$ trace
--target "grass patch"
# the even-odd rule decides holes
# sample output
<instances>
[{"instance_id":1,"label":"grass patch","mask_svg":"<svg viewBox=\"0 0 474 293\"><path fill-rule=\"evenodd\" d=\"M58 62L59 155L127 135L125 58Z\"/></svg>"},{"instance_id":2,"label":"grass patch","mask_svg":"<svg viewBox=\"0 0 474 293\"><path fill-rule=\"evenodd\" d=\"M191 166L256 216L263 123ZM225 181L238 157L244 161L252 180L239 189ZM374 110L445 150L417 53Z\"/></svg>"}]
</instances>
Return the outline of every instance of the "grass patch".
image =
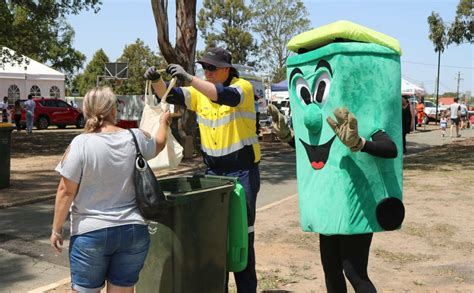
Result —
<instances>
[{"instance_id":1,"label":"grass patch","mask_svg":"<svg viewBox=\"0 0 474 293\"><path fill-rule=\"evenodd\" d=\"M432 260L436 259L437 257L432 255L420 254L415 254L398 252L396 253L388 251L381 249L375 249L374 252L376 256L380 257L386 261L399 264L401 265L410 263L417 262Z\"/></svg>"},{"instance_id":2,"label":"grass patch","mask_svg":"<svg viewBox=\"0 0 474 293\"><path fill-rule=\"evenodd\" d=\"M435 224L431 229L433 232L441 235L444 237L450 237L455 235L455 233L458 229L458 228L452 225L444 223L439 223L441 224Z\"/></svg>"},{"instance_id":3,"label":"grass patch","mask_svg":"<svg viewBox=\"0 0 474 293\"><path fill-rule=\"evenodd\" d=\"M423 282L415 280L415 281L412 282L417 286L424 286L425 284Z\"/></svg>"},{"instance_id":4,"label":"grass patch","mask_svg":"<svg viewBox=\"0 0 474 293\"><path fill-rule=\"evenodd\" d=\"M267 290L279 288L285 285L290 283L290 280L283 277L279 276L280 270L278 269L274 269L274 270L258 272L259 288L261 290Z\"/></svg>"},{"instance_id":5,"label":"grass patch","mask_svg":"<svg viewBox=\"0 0 474 293\"><path fill-rule=\"evenodd\" d=\"M474 243L465 241L467 242L450 242L450 245L456 250L461 250L467 252L468 254L472 254L474 249Z\"/></svg>"},{"instance_id":6,"label":"grass patch","mask_svg":"<svg viewBox=\"0 0 474 293\"><path fill-rule=\"evenodd\" d=\"M406 234L413 236L422 237L422 238L427 236L427 231L426 226L412 223L408 224L404 224L402 227L401 231Z\"/></svg>"}]
</instances>

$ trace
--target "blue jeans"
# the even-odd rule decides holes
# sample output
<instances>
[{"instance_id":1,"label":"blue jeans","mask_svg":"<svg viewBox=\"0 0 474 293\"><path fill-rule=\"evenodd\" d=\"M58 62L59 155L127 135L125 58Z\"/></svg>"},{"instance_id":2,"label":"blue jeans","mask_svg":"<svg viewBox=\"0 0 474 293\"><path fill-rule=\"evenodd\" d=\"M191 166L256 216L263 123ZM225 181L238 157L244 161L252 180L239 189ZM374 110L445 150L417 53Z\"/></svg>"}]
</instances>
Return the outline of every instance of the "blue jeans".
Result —
<instances>
[{"instance_id":1,"label":"blue jeans","mask_svg":"<svg viewBox=\"0 0 474 293\"><path fill-rule=\"evenodd\" d=\"M150 243L150 239L147 225L130 224L97 230L83 234L71 236L69 252L72 288L77 291L82 292L96 292L105 286L105 280L114 285L124 287L130 287L135 285L146 258Z\"/></svg>"},{"instance_id":2,"label":"blue jeans","mask_svg":"<svg viewBox=\"0 0 474 293\"><path fill-rule=\"evenodd\" d=\"M238 177L241 184L245 191L247 203L247 216L249 229L248 240L248 261L247 266L243 271L234 273L234 275L237 287L237 292L242 293L252 293L256 292L257 286L257 279L255 267L254 235L254 228L256 209L256 204L257 194L260 188L260 174L258 164L248 169L236 170L225 170L207 169L205 174L233 177Z\"/></svg>"},{"instance_id":3,"label":"blue jeans","mask_svg":"<svg viewBox=\"0 0 474 293\"><path fill-rule=\"evenodd\" d=\"M33 124L34 114L32 112L28 111L26 113L26 121L27 133L32 133Z\"/></svg>"}]
</instances>

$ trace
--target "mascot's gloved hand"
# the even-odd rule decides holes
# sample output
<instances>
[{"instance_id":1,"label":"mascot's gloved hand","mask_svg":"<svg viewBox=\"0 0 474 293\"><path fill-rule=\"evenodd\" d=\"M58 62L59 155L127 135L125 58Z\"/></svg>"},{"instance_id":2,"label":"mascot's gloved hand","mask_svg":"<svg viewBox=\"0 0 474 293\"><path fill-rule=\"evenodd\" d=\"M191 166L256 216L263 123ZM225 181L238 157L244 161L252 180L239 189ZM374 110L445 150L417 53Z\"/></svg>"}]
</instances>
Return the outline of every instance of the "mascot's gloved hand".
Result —
<instances>
[{"instance_id":1,"label":"mascot's gloved hand","mask_svg":"<svg viewBox=\"0 0 474 293\"><path fill-rule=\"evenodd\" d=\"M343 144L350 148L352 152L360 151L363 147L365 143L365 140L359 136L358 131L357 121L354 115L348 111L345 107L334 109L334 114L336 118L337 122L332 119L331 117L327 117L327 121L330 126L339 138Z\"/></svg>"},{"instance_id":2,"label":"mascot's gloved hand","mask_svg":"<svg viewBox=\"0 0 474 293\"><path fill-rule=\"evenodd\" d=\"M292 140L292 135L291 130L290 130L283 114L281 114L277 107L270 103L269 103L267 107L267 111L270 116L271 114L272 120L272 126L275 131L276 135L280 138L280 140L284 142L288 142Z\"/></svg>"},{"instance_id":3,"label":"mascot's gloved hand","mask_svg":"<svg viewBox=\"0 0 474 293\"><path fill-rule=\"evenodd\" d=\"M168 73L180 80L184 86L188 86L192 83L193 76L185 71L183 67L177 64L169 64L166 70L167 74Z\"/></svg>"},{"instance_id":4,"label":"mascot's gloved hand","mask_svg":"<svg viewBox=\"0 0 474 293\"><path fill-rule=\"evenodd\" d=\"M149 67L144 74L145 79L150 80L153 82L154 82L158 81L161 77L160 73L157 71L155 67Z\"/></svg>"}]
</instances>

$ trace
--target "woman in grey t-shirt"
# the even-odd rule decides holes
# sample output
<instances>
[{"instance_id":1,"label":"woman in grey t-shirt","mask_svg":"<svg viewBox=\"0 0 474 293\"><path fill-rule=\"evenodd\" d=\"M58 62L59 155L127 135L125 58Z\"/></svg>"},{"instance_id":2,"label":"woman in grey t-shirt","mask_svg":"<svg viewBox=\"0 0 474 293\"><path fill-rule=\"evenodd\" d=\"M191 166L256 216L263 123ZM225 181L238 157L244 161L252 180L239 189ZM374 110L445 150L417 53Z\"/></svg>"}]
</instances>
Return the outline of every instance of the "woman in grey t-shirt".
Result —
<instances>
[{"instance_id":1,"label":"woman in grey t-shirt","mask_svg":"<svg viewBox=\"0 0 474 293\"><path fill-rule=\"evenodd\" d=\"M71 232L69 252L72 288L79 292L93 290L99 291L104 287L106 279L108 288L119 288L132 293L148 251L150 240L146 224L138 210L135 199L135 190L133 182L133 174L135 159L135 145L130 131L115 126L117 112L115 95L109 87L91 89L85 96L83 106L84 114L87 120L84 133L75 137L66 151L63 158L56 168L62 177L59 184L56 199L51 239L51 244L59 254L63 243L62 227L70 210ZM147 159L155 157L165 146L169 124L169 112L162 116L159 129L154 138L138 129L133 129L143 156Z\"/></svg>"}]
</instances>

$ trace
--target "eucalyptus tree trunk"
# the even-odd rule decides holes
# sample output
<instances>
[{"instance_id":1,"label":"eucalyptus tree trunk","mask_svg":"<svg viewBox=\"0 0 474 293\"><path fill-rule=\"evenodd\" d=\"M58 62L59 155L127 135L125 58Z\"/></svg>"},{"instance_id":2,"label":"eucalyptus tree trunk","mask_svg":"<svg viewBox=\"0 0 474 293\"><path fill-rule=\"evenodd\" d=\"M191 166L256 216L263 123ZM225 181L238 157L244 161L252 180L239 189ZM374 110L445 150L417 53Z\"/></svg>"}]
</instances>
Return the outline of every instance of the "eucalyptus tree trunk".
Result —
<instances>
[{"instance_id":1,"label":"eucalyptus tree trunk","mask_svg":"<svg viewBox=\"0 0 474 293\"><path fill-rule=\"evenodd\" d=\"M194 65L196 50L197 31L196 26L196 0L176 0L176 37L175 48L170 42L169 37L168 4L168 0L151 0L157 31L157 39L161 53L168 64L173 63L179 64L189 73L194 74L195 69ZM197 142L196 135L198 135L196 120L196 116L194 112L186 110L179 122L179 128L184 132L184 136L181 132L181 142L185 148L185 154L192 154L192 150L189 150L189 142L189 136L193 137L192 141Z\"/></svg>"}]
</instances>

